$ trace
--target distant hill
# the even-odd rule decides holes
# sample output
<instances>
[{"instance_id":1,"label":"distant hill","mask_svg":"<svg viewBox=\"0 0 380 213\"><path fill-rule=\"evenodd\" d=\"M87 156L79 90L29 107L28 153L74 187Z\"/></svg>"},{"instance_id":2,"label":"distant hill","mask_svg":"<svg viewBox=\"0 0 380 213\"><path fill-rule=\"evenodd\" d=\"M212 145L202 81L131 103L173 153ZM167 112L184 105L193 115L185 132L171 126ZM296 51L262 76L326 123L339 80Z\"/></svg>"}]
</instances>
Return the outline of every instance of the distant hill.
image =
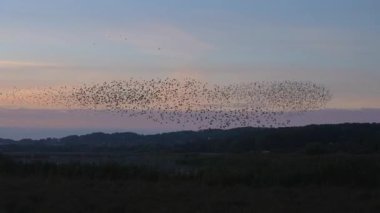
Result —
<instances>
[{"instance_id":1,"label":"distant hill","mask_svg":"<svg viewBox=\"0 0 380 213\"><path fill-rule=\"evenodd\" d=\"M5 139L0 139L0 152L7 152L25 151L30 152L157 152L204 152L211 153L234 152L261 152L265 151L278 152L302 152L317 153L340 152L363 153L376 152L380 152L380 124L334 124L330 125L313 125L301 127L271 128L255 128L251 127L226 130L213 129L198 131L184 131L151 135L142 135L134 133L116 133L112 134L98 133L94 133L80 136L74 135L62 138L50 138L38 140L25 139L17 141Z\"/></svg>"}]
</instances>

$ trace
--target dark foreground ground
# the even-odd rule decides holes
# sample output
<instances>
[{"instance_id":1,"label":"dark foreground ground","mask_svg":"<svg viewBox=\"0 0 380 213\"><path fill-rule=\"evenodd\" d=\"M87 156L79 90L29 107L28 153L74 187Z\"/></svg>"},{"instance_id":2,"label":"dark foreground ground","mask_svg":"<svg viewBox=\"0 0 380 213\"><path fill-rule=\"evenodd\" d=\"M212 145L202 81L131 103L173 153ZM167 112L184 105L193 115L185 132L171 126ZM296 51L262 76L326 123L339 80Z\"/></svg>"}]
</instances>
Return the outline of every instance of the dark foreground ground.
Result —
<instances>
[{"instance_id":1,"label":"dark foreground ground","mask_svg":"<svg viewBox=\"0 0 380 213\"><path fill-rule=\"evenodd\" d=\"M83 212L196 212L348 212L380 212L380 189L369 189L345 187L322 187L316 186L294 187L270 187L258 188L240 185L232 186L210 186L189 182L165 181L151 182L131 180L125 181L107 181L51 179L29 178L1 178L0 191L1 212Z\"/></svg>"},{"instance_id":2,"label":"dark foreground ground","mask_svg":"<svg viewBox=\"0 0 380 213\"><path fill-rule=\"evenodd\" d=\"M19 212L44 212L48 213L57 212L181 212L317 212L380 212L380 156L375 154L367 155L337 154L316 155L294 154L221 154L216 155L196 154L167 154L163 153L154 155L159 163L161 158L170 159L175 166L168 168L138 164L105 163L99 164L66 163L61 164L34 162L21 163L7 157L0 157L0 212L8 213Z\"/></svg>"}]
</instances>

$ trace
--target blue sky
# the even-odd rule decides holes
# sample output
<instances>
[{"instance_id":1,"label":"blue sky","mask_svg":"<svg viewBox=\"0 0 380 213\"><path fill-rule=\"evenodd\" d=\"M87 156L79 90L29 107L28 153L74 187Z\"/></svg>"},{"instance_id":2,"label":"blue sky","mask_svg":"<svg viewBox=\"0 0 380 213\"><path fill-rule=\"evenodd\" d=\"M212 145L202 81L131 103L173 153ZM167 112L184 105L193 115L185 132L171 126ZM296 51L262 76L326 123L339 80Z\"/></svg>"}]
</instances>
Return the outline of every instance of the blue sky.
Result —
<instances>
[{"instance_id":1,"label":"blue sky","mask_svg":"<svg viewBox=\"0 0 380 213\"><path fill-rule=\"evenodd\" d=\"M1 80L5 85L18 84L24 85L31 84L63 82L111 79L127 77L159 77L175 75L196 75L213 81L240 80L310 80L324 83L332 89L337 96L335 107L343 106L360 107L379 107L379 82L380 36L380 3L375 0L336 0L308 1L304 0L202 1L82 1L75 0L58 1L38 0L34 1L0 0L0 7L0 64Z\"/></svg>"},{"instance_id":2,"label":"blue sky","mask_svg":"<svg viewBox=\"0 0 380 213\"><path fill-rule=\"evenodd\" d=\"M188 77L201 78L207 81L227 83L262 80L306 80L324 84L332 91L334 98L328 107L340 109L380 108L380 12L380 0L321 0L317 1L299 0L200 0L185 1L175 0L148 1L108 0L59 0L0 0L0 88L39 86L120 79L131 77L140 78L165 77Z\"/></svg>"},{"instance_id":3,"label":"blue sky","mask_svg":"<svg viewBox=\"0 0 380 213\"><path fill-rule=\"evenodd\" d=\"M244 79L272 80L288 78L313 80L328 84L341 90L346 82L350 84L357 80L370 85L380 78L378 69L380 56L379 50L380 20L380 3L375 0L336 0L308 1L304 0L200 1L77 1L69 0L64 1L38 0L34 1L0 0L0 43L1 47L0 56L1 61L20 62L20 67L12 66L13 70L21 70L14 78L15 73L2 75L4 80L14 80L55 81L58 73L65 82L73 78L87 80L85 76L93 74L95 78L103 78L105 73L112 78L123 76L167 76L174 72L194 72L209 79L219 74L221 80L230 79L239 80L236 73ZM374 93L356 85L357 93ZM9 66L3 65L0 71L5 73ZM31 62L41 66L26 67ZM35 76L29 74L38 68ZM53 71L51 64L57 65ZM155 51L160 47L163 51Z\"/></svg>"}]
</instances>

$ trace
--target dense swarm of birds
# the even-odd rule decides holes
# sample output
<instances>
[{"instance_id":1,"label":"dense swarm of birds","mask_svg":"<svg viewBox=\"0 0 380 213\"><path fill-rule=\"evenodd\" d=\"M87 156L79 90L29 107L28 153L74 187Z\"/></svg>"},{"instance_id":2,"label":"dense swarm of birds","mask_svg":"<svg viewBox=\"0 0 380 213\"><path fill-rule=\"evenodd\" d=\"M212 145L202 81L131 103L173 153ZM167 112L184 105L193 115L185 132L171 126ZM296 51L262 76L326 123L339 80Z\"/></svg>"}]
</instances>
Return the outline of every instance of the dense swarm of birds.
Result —
<instances>
[{"instance_id":1,"label":"dense swarm of birds","mask_svg":"<svg viewBox=\"0 0 380 213\"><path fill-rule=\"evenodd\" d=\"M162 124L174 124L184 126L188 125L195 126L200 129L211 128L219 128L224 129L234 127L244 127L249 126L264 127L286 126L291 122L284 114L299 113L323 108L331 98L330 91L323 86L311 82L289 81L261 82L243 83L224 85L216 85L193 79L185 79L181 80L173 78L145 80L137 80L132 78L127 80L69 86L28 89L14 89L0 93L0 100L7 100L9 104L19 104L49 107L75 109L109 110L128 117L143 117Z\"/></svg>"}]
</instances>

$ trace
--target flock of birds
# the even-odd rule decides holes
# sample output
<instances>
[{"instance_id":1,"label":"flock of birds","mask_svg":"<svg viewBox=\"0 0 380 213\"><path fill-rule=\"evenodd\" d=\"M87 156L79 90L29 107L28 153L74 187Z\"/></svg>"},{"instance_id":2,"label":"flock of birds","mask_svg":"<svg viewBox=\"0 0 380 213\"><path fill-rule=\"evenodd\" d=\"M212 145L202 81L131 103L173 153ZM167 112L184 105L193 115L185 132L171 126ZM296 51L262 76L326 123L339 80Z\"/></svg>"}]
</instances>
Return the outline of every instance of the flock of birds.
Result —
<instances>
[{"instance_id":1,"label":"flock of birds","mask_svg":"<svg viewBox=\"0 0 380 213\"><path fill-rule=\"evenodd\" d=\"M189 125L198 127L199 129L212 128L219 128L223 129L235 127L244 127L249 126L264 127L287 126L290 122L289 117L285 116L291 113L295 114L323 108L331 98L330 91L323 86L311 82L289 81L261 82L243 83L224 85L217 85L194 79L177 79L173 78L144 80L137 80L132 78L127 80L69 86L21 89L16 88L0 93L0 103L7 103L11 105L33 106L41 108L57 108L103 110L115 112L123 116L136 117L142 117L163 124L174 124L184 126Z\"/></svg>"}]
</instances>

